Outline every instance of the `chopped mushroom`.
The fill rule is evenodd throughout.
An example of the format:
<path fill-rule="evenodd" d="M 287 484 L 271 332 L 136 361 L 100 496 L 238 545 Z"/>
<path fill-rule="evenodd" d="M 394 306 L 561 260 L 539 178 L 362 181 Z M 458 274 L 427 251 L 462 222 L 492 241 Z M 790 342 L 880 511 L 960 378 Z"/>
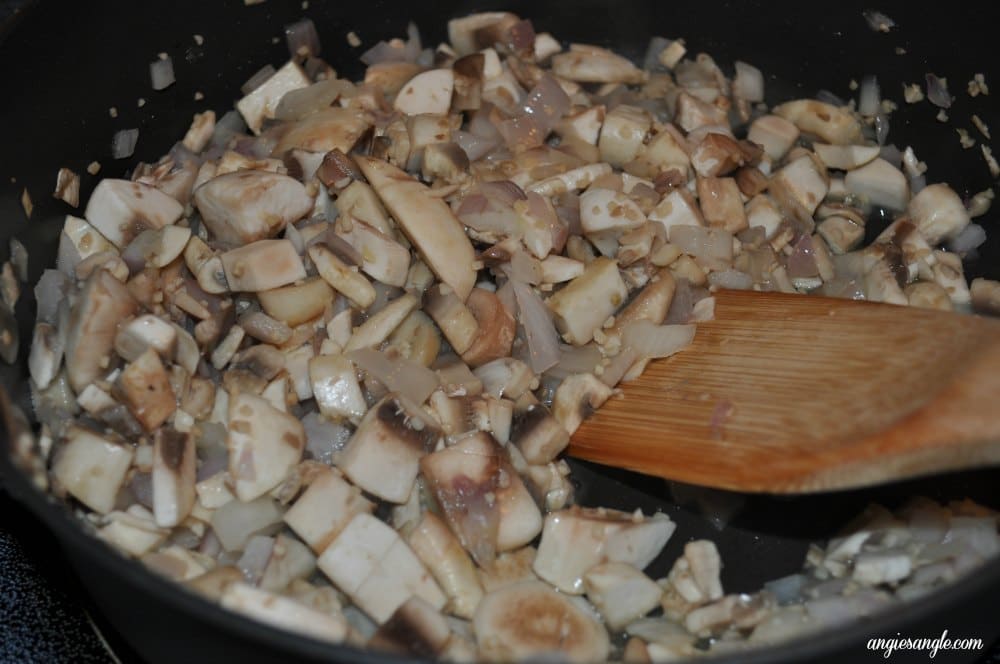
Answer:
<path fill-rule="evenodd" d="M 265 119 L 273 118 L 281 98 L 289 91 L 307 87 L 311 82 L 299 65 L 293 61 L 289 61 L 259 86 L 237 102 L 236 106 L 247 125 L 254 133 L 260 134 Z"/>
<path fill-rule="evenodd" d="M 419 522 L 409 533 L 407 540 L 414 552 L 429 569 L 449 599 L 448 609 L 459 617 L 471 619 L 483 595 L 483 590 L 474 564 L 455 536 L 438 516 L 430 512 L 425 512 Z"/>
<path fill-rule="evenodd" d="M 184 521 L 194 505 L 196 464 L 195 441 L 191 435 L 165 428 L 157 431 L 154 440 L 152 474 L 153 507 L 156 523 L 160 527 L 169 528 L 177 525 Z"/>
<path fill-rule="evenodd" d="M 321 553 L 358 513 L 371 513 L 374 509 L 375 505 L 363 496 L 360 489 L 350 484 L 335 471 L 329 470 L 317 475 L 306 490 L 284 515 L 284 520 L 292 530 L 316 552 Z"/>
<path fill-rule="evenodd" d="M 618 562 L 608 562 L 591 567 L 584 576 L 584 586 L 587 597 L 595 606 L 611 629 L 619 630 L 659 606 L 663 590 L 653 580 L 631 565 Z"/>
<path fill-rule="evenodd" d="M 557 76 L 574 81 L 589 83 L 642 83 L 647 75 L 626 59 L 605 49 L 595 46 L 580 44 L 571 44 L 568 52 L 553 55 L 551 63 L 553 73 Z"/>
<path fill-rule="evenodd" d="M 927 242 L 932 245 L 937 245 L 946 240 L 953 239 L 970 223 L 970 215 L 958 195 L 947 184 L 931 184 L 919 191 L 909 202 L 907 213 Z"/>
<path fill-rule="evenodd" d="M 627 289 L 614 261 L 602 257 L 594 260 L 588 265 L 582 275 L 574 279 L 566 286 L 548 299 L 547 304 L 554 314 L 557 327 L 565 339 L 575 345 L 583 345 L 591 340 L 595 332 L 624 302 L 627 295 Z"/>
<path fill-rule="evenodd" d="M 227 441 L 230 475 L 233 481 L 236 495 L 241 501 L 248 502 L 262 496 L 273 489 L 285 479 L 301 458 L 305 442 L 305 434 L 301 423 L 295 418 L 275 408 L 264 399 L 250 394 L 241 393 L 230 396 L 228 408 Z"/>
<path fill-rule="evenodd" d="M 119 248 L 125 247 L 144 230 L 155 230 L 175 222 L 183 213 L 183 206 L 170 196 L 151 186 L 125 180 L 103 179 L 95 188 L 89 200 L 84 215 L 87 221 L 108 240 Z"/>
<path fill-rule="evenodd" d="M 528 580 L 505 586 L 486 595 L 476 613 L 474 624 L 481 655 L 495 662 L 529 659 L 554 653 L 562 660 L 583 663 L 587 662 L 606 661 L 610 651 L 610 641 L 606 630 L 587 609 L 541 582 Z"/>
<path fill-rule="evenodd" d="M 844 145 L 858 142 L 861 137 L 861 128 L 857 119 L 847 111 L 827 103 L 815 100 L 801 99 L 782 104 L 772 109 L 773 113 L 793 123 L 803 132 L 816 135 L 828 143 L 836 145 Z"/>
<path fill-rule="evenodd" d="M 536 573 L 564 593 L 580 594 L 584 592 L 584 575 L 592 566 L 605 561 L 627 563 L 640 570 L 644 569 L 663 549 L 677 526 L 665 515 L 661 514 L 645 517 L 639 512 L 633 514 L 612 510 L 574 507 L 549 514 L 546 518 L 541 540 L 533 566 Z"/>
<path fill-rule="evenodd" d="M 452 633 L 447 621 L 436 608 L 418 596 L 412 596 L 398 608 L 386 622 L 381 625 L 368 642 L 368 647 L 424 658 L 434 658 L 441 654 L 447 645 Z"/>
<path fill-rule="evenodd" d="M 64 490 L 85 505 L 100 514 L 107 514 L 113 509 L 116 497 L 132 462 L 134 452 L 131 446 L 125 446 L 74 424 L 65 432 L 66 442 L 55 457 L 52 469 L 53 476 Z"/>
<path fill-rule="evenodd" d="M 247 170 L 230 173 L 213 178 L 195 190 L 194 201 L 209 231 L 224 242 L 236 245 L 241 245 L 271 237 L 279 233 L 287 225 L 306 215 L 313 208 L 313 201 L 302 184 L 289 176 L 258 170 Z"/>
<path fill-rule="evenodd" d="M 320 640 L 338 643 L 345 639 L 349 626 L 343 617 L 311 609 L 303 604 L 292 599 L 238 582 L 229 585 L 221 595 L 220 602 L 223 606 L 268 624 Z"/>
<path fill-rule="evenodd" d="M 152 432 L 162 425 L 176 410 L 176 398 L 170 383 L 169 377 L 160 357 L 154 348 L 150 347 L 138 357 L 126 366 L 115 385 L 115 392 L 123 401 L 131 413 L 146 431 Z"/>
<path fill-rule="evenodd" d="M 291 241 L 283 240 L 260 240 L 226 252 L 220 256 L 226 279 L 232 291 L 260 292 L 280 287 L 306 278 L 305 266 Z"/>
<path fill-rule="evenodd" d="M 385 623 L 411 596 L 420 597 L 436 609 L 442 608 L 447 600 L 443 593 L 412 551 L 393 529 L 369 514 L 361 513 L 355 516 L 318 558 L 318 567 L 365 612 L 379 624 Z"/>

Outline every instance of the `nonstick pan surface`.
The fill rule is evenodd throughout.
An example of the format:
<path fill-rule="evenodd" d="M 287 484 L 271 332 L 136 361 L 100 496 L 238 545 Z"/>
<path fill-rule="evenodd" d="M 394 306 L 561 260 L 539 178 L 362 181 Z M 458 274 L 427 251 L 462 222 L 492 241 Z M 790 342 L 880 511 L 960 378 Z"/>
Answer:
<path fill-rule="evenodd" d="M 63 216 L 74 211 L 51 197 L 56 171 L 63 165 L 81 174 L 83 201 L 100 177 L 124 177 L 137 162 L 155 160 L 183 135 L 193 113 L 209 108 L 224 113 L 239 96 L 239 86 L 262 66 L 287 59 L 282 27 L 306 15 L 316 21 L 325 57 L 345 78 L 361 76 L 360 52 L 380 39 L 402 35 L 409 19 L 418 23 L 428 45 L 443 40 L 445 19 L 477 10 L 501 8 L 498 2 L 309 2 L 270 1 L 249 7 L 238 1 L 67 2 L 40 0 L 2 29 L 0 40 L 0 247 L 16 236 L 29 249 L 32 284 L 53 259 Z M 903 147 L 911 143 L 930 166 L 928 181 L 948 181 L 962 195 L 969 196 L 993 183 L 978 148 L 962 149 L 954 127 L 973 129 L 968 119 L 973 112 L 1000 132 L 1000 114 L 992 97 L 968 97 L 964 85 L 977 72 L 998 73 L 991 24 L 973 8 L 937 6 L 932 13 L 912 3 L 884 3 L 878 8 L 898 23 L 887 35 L 868 28 L 861 3 L 813 4 L 782 2 L 569 2 L 537 1 L 502 4 L 563 40 L 599 43 L 640 59 L 650 36 L 685 37 L 690 52 L 707 51 L 725 68 L 742 58 L 766 72 L 769 102 L 815 94 L 821 87 L 849 98 L 849 82 L 876 73 L 884 94 L 902 106 L 891 118 L 889 141 Z M 321 644 L 246 621 L 179 589 L 120 556 L 84 532 L 65 508 L 36 492 L 11 465 L 0 435 L 0 468 L 4 485 L 54 532 L 95 601 L 138 653 L 155 662 L 398 661 L 389 657 Z M 808 542 L 827 538 L 872 500 L 893 506 L 918 493 L 940 499 L 969 497 L 1000 507 L 1000 471 L 982 470 L 861 491 L 792 498 L 750 496 L 743 511 L 721 531 L 694 508 L 674 504 L 663 481 L 575 462 L 580 504 L 664 511 L 678 523 L 677 533 L 650 573 L 663 576 L 687 540 L 706 537 L 716 540 L 724 560 L 723 583 L 727 591 L 754 591 L 765 581 L 800 570 Z M 971 576 L 926 598 L 872 619 L 723 662 L 862 661 L 881 656 L 864 648 L 869 637 L 881 635 L 974 637 L 990 644 L 1000 633 L 1000 560 L 995 560 Z M 29 412 L 24 361 L 35 313 L 29 286 L 15 310 L 20 325 L 22 363 L 0 367 L 0 376 L 13 401 Z M 909 107 L 902 100 L 902 82 L 922 82 L 926 71 L 948 78 L 955 101 L 946 124 L 934 119 L 937 109 L 925 103 Z M 1000 278 L 1000 236 L 994 211 L 981 220 L 991 238 L 966 265 L 967 275 Z M 178 82 L 163 92 L 150 89 L 148 66 L 162 51 L 172 56 Z M 110 138 L 116 130 L 135 127 L 141 130 L 134 158 L 118 161 L 110 157 Z M 977 653 L 940 653 L 934 661 L 972 661 Z M 19 200 L 26 187 L 34 202 L 33 216 L 26 220 Z M 346 33 L 353 30 L 365 43 L 359 50 L 347 45 Z M 86 166 L 95 159 L 103 166 L 97 178 L 86 174 Z"/>

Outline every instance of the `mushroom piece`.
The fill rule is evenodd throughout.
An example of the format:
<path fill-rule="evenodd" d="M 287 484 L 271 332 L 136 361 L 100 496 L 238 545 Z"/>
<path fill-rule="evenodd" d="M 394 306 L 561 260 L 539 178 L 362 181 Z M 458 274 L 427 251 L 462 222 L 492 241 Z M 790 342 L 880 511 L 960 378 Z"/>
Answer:
<path fill-rule="evenodd" d="M 236 103 L 236 107 L 242 116 L 248 127 L 256 134 L 260 134 L 265 120 L 274 118 L 280 100 L 287 93 L 293 90 L 309 87 L 311 80 L 296 62 L 290 60 L 259 86 Z"/>
<path fill-rule="evenodd" d="M 509 441 L 517 447 L 528 463 L 539 465 L 546 464 L 553 460 L 569 444 L 569 435 L 560 422 L 540 403 L 530 407 L 514 417 Z"/>
<path fill-rule="evenodd" d="M 546 518 L 537 554 L 532 567 L 537 575 L 566 594 L 582 594 L 584 590 L 583 574 L 600 562 L 623 562 L 642 570 L 657 557 L 677 527 L 665 514 L 658 513 L 646 518 L 638 511 L 634 514 L 614 510 L 573 507 L 550 513 Z"/>
<path fill-rule="evenodd" d="M 440 334 L 431 319 L 423 311 L 415 310 L 410 312 L 389 337 L 386 352 L 391 353 L 395 352 L 400 357 L 425 367 L 430 367 L 438 356 L 441 345 Z M 470 293 L 470 302 L 472 297 Z"/>
<path fill-rule="evenodd" d="M 360 269 L 374 279 L 388 285 L 401 287 L 405 284 L 410 264 L 410 252 L 403 246 L 381 231 L 365 222 L 355 219 L 350 219 L 342 223 L 342 229 L 338 235 L 355 249 L 362 258 Z"/>
<path fill-rule="evenodd" d="M 349 628 L 345 619 L 341 616 L 312 609 L 294 599 L 248 585 L 242 582 L 233 582 L 221 594 L 220 603 L 224 607 L 275 627 L 324 641 L 338 643 L 346 638 Z"/>
<path fill-rule="evenodd" d="M 880 155 L 880 146 L 850 145 L 833 145 L 814 143 L 812 147 L 815 153 L 828 168 L 848 171 L 858 168 L 872 161 Z"/>
<path fill-rule="evenodd" d="M 744 210 L 742 196 L 735 179 L 728 177 L 700 177 L 697 181 L 697 190 L 701 211 L 708 226 L 715 228 L 720 228 L 732 234 L 747 228 L 748 224 Z"/>
<path fill-rule="evenodd" d="M 217 240 L 234 245 L 242 245 L 272 237 L 277 234 L 289 224 L 303 217 L 312 209 L 314 202 L 302 184 L 289 176 L 260 170 L 242 170 L 213 178 L 197 188 L 194 194 L 194 203 L 197 207 L 207 228 Z"/>
<path fill-rule="evenodd" d="M 321 315 L 333 300 L 334 294 L 327 282 L 317 275 L 295 284 L 257 292 L 257 297 L 264 311 L 273 318 L 283 322 L 291 328 L 315 319 Z"/>
<path fill-rule="evenodd" d="M 805 155 L 792 161 L 771 176 L 769 183 L 769 189 L 772 196 L 797 219 L 801 221 L 811 219 L 817 208 L 829 191 L 829 177 L 822 165 L 809 155 Z"/>
<path fill-rule="evenodd" d="M 587 598 L 595 605 L 611 630 L 620 630 L 633 621 L 642 617 L 659 606 L 663 590 L 656 582 L 631 565 L 618 562 L 609 562 L 596 565 L 588 570 L 584 576 L 584 586 Z"/>
<path fill-rule="evenodd" d="M 961 256 L 945 251 L 933 251 L 934 262 L 932 268 L 933 280 L 947 292 L 953 304 L 963 306 L 971 303 L 971 294 L 964 275 Z"/>
<path fill-rule="evenodd" d="M 274 539 L 266 565 L 257 583 L 262 590 L 276 592 L 284 591 L 292 582 L 310 577 L 316 569 L 316 559 L 308 547 L 293 537 L 281 533 Z"/>
<path fill-rule="evenodd" d="M 677 97 L 675 123 L 687 133 L 703 127 L 727 127 L 728 124 L 725 111 L 711 103 L 703 100 L 683 90 Z"/>
<path fill-rule="evenodd" d="M 930 245 L 936 245 L 956 237 L 970 222 L 970 215 L 958 194 L 946 184 L 939 183 L 926 186 L 911 199 L 907 208 L 907 214 Z"/>
<path fill-rule="evenodd" d="M 970 285 L 970 295 L 973 308 L 977 312 L 996 315 L 1000 315 L 1000 282 L 982 278 L 975 278 Z"/>
<path fill-rule="evenodd" d="M 483 595 L 483 590 L 474 564 L 458 540 L 443 521 L 432 512 L 426 511 L 407 537 L 408 543 L 417 556 L 431 572 L 449 599 L 446 610 L 462 618 L 471 619 Z"/>
<path fill-rule="evenodd" d="M 389 619 L 377 629 L 368 642 L 368 647 L 400 654 L 429 659 L 437 658 L 447 646 L 452 633 L 448 623 L 438 610 L 420 597 L 412 596 L 399 606 Z"/>
<path fill-rule="evenodd" d="M 560 661 L 577 662 L 591 662 L 606 661 L 610 652 L 610 641 L 606 629 L 594 617 L 590 611 L 540 581 L 530 580 L 504 586 L 486 595 L 478 608 L 473 622 L 481 656 L 493 662 L 526 660 L 555 654 Z"/>
<path fill-rule="evenodd" d="M 169 533 L 167 529 L 159 527 L 154 521 L 153 514 L 143 506 L 134 503 L 125 512 L 115 511 L 108 514 L 106 518 L 106 523 L 97 531 L 99 537 L 134 556 L 141 556 L 161 545 L 166 539 Z"/>
<path fill-rule="evenodd" d="M 234 292 L 258 292 L 277 288 L 306 278 L 305 268 L 292 242 L 286 239 L 278 240 L 260 240 L 223 253 L 220 257 L 227 281 Z"/>
<path fill-rule="evenodd" d="M 947 292 L 938 284 L 932 281 L 918 281 L 906 286 L 903 291 L 910 306 L 947 311 L 953 310 L 952 302 Z M 973 289 L 973 298 L 975 294 Z"/>
<path fill-rule="evenodd" d="M 777 115 L 763 115 L 752 122 L 748 131 L 748 140 L 762 146 L 767 155 L 776 161 L 782 159 L 799 138 L 799 128 L 788 120 Z"/>
<path fill-rule="evenodd" d="M 284 481 L 301 459 L 305 443 L 305 434 L 302 424 L 294 417 L 277 409 L 262 398 L 246 393 L 230 394 L 228 409 L 227 437 L 226 442 L 229 453 L 229 474 L 232 479 L 237 497 L 244 502 L 249 502 L 267 493 Z"/>
<path fill-rule="evenodd" d="M 553 128 L 555 133 L 565 140 L 571 140 L 575 139 L 591 145 L 597 145 L 606 114 L 604 105 L 596 105 L 574 112 L 568 113 L 555 123 Z"/>
<path fill-rule="evenodd" d="M 546 303 L 555 316 L 556 325 L 565 340 L 575 345 L 583 345 L 589 342 L 605 320 L 615 312 L 624 302 L 628 292 L 616 263 L 611 259 L 600 257 L 591 261 L 582 275 L 574 279 L 562 289 L 550 297 Z"/>
<path fill-rule="evenodd" d="M 574 433 L 586 417 L 602 405 L 612 395 L 612 388 L 590 373 L 579 373 L 566 377 L 557 389 L 553 402 L 552 411 L 553 415 L 570 435 Z"/>
<path fill-rule="evenodd" d="M 416 63 L 401 61 L 385 61 L 369 65 L 365 71 L 364 85 L 379 89 L 384 96 L 390 98 L 396 95 L 403 87 L 409 81 L 422 71 L 422 67 Z"/>
<path fill-rule="evenodd" d="M 820 101 L 809 99 L 802 99 L 784 103 L 772 109 L 773 113 L 793 123 L 803 132 L 815 135 L 828 143 L 836 145 L 846 145 L 860 142 L 862 137 L 860 124 L 856 118 L 848 111 Z"/>
<path fill-rule="evenodd" d="M 120 179 L 103 179 L 98 183 L 90 197 L 85 212 L 86 220 L 105 238 L 119 248 L 125 247 L 144 230 L 155 230 L 174 223 L 183 215 L 184 208 L 179 202 L 152 186 Z"/>
<path fill-rule="evenodd" d="M 455 351 L 460 354 L 466 353 L 472 346 L 479 332 L 479 326 L 476 318 L 460 297 L 447 284 L 439 284 L 426 291 L 424 310 L 433 319 Z"/>
<path fill-rule="evenodd" d="M 625 104 L 619 104 L 606 114 L 597 145 L 598 145 L 600 161 L 608 163 L 615 167 L 620 167 L 634 160 L 639 154 L 652 124 L 652 120 L 648 112 L 641 108 Z"/>
<path fill-rule="evenodd" d="M 824 219 L 816 227 L 816 231 L 825 241 L 832 252 L 838 255 L 848 253 L 858 246 L 863 239 L 865 228 L 844 216 L 833 215 Z"/>
<path fill-rule="evenodd" d="M 897 168 L 883 159 L 878 158 L 859 168 L 848 172 L 845 178 L 845 186 L 849 192 L 863 197 L 872 204 L 895 210 L 905 210 L 910 200 L 910 190 L 906 176 Z"/>
<path fill-rule="evenodd" d="M 133 460 L 134 452 L 132 447 L 120 444 L 95 432 L 74 424 L 69 426 L 65 434 L 66 441 L 56 454 L 52 467 L 53 477 L 69 494 L 91 509 L 100 514 L 107 514 L 113 509 L 116 498 Z"/>
<path fill-rule="evenodd" d="M 371 127 L 371 117 L 367 112 L 356 108 L 331 107 L 314 112 L 287 127 L 280 137 L 272 153 L 276 156 L 280 156 L 291 150 L 296 149 L 325 154 L 333 150 L 339 150 L 348 155 L 357 142 Z"/>
<path fill-rule="evenodd" d="M 395 229 L 389 220 L 388 215 L 379 198 L 371 186 L 360 180 L 356 180 L 339 194 L 335 203 L 339 215 L 364 221 L 389 237 L 395 237 Z"/>
<path fill-rule="evenodd" d="M 196 454 L 194 438 L 189 434 L 182 433 L 170 428 L 160 428 L 154 436 L 152 472 L 153 510 L 157 526 L 168 528 L 176 526 L 185 520 L 195 503 Z"/>
<path fill-rule="evenodd" d="M 647 74 L 627 59 L 608 50 L 600 47 L 582 44 L 571 44 L 568 52 L 552 55 L 551 72 L 558 77 L 582 83 L 616 83 L 635 84 L 644 82 Z"/>
<path fill-rule="evenodd" d="M 535 379 L 534 374 L 528 365 L 521 361 L 508 357 L 503 357 L 480 366 L 475 369 L 473 374 L 481 383 L 481 391 L 498 399 L 505 398 L 516 400 L 528 391 Z"/>
<path fill-rule="evenodd" d="M 318 568 L 378 624 L 383 624 L 412 596 L 420 597 L 438 611 L 446 604 L 446 598 L 431 576 L 408 546 L 392 528 L 368 513 L 361 513 L 354 516 L 317 560 Z"/>
<path fill-rule="evenodd" d="M 431 420 L 418 406 L 395 394 L 389 394 L 369 409 L 336 462 L 338 466 L 350 480 L 368 492 L 390 502 L 402 504 L 407 501 L 418 473 L 421 458 L 433 449 L 440 433 Z"/>
<path fill-rule="evenodd" d="M 668 236 L 672 226 L 683 225 L 705 226 L 705 222 L 697 202 L 691 192 L 686 189 L 675 189 L 665 196 L 649 214 L 648 219 L 661 225 Z"/>
<path fill-rule="evenodd" d="M 364 174 L 383 202 L 409 239 L 416 247 L 431 270 L 464 301 L 474 285 L 476 276 L 474 267 L 475 257 L 472 246 L 461 225 L 445 202 L 431 195 L 427 187 L 392 165 L 367 157 L 357 156 L 357 161 Z"/>
<path fill-rule="evenodd" d="M 127 365 L 114 385 L 114 392 L 126 406 L 134 418 L 149 432 L 155 430 L 167 420 L 176 410 L 176 399 L 166 370 L 156 350 L 150 347 L 132 362 Z"/>
<path fill-rule="evenodd" d="M 511 465 L 503 448 L 488 433 L 476 432 L 461 439 L 454 444 L 424 457 L 420 462 L 420 469 L 443 511 L 447 521 L 465 548 L 481 566 L 491 564 L 497 552 L 516 549 L 530 542 L 541 531 L 542 522 L 541 515 L 530 494 Z"/>
<path fill-rule="evenodd" d="M 312 385 L 312 392 L 322 415 L 329 418 L 338 419 L 346 418 L 356 423 L 364 416 L 367 406 L 359 385 L 354 365 L 350 360 L 342 355 L 320 355 L 309 360 L 309 374 Z"/>
<path fill-rule="evenodd" d="M 40 390 L 45 390 L 56 377 L 61 369 L 66 340 L 65 333 L 59 331 L 58 327 L 46 322 L 40 321 L 35 324 L 28 362 L 29 372 L 35 387 Z"/>
<path fill-rule="evenodd" d="M 589 237 L 616 237 L 622 233 L 639 227 L 646 223 L 646 218 L 637 204 L 624 193 L 604 188 L 593 186 L 580 196 L 580 220 L 583 233 Z"/>
<path fill-rule="evenodd" d="M 115 250 L 115 246 L 110 242 L 95 228 L 85 220 L 68 214 L 64 221 L 57 254 L 57 265 L 58 269 L 69 276 L 74 276 L 77 264 L 93 255 Z"/>
<path fill-rule="evenodd" d="M 592 163 L 572 169 L 556 175 L 542 179 L 530 185 L 527 189 L 545 197 L 551 197 L 569 192 L 582 190 L 588 187 L 599 178 L 612 173 L 612 167 L 605 163 Z"/>
<path fill-rule="evenodd" d="M 667 578 L 669 584 L 686 603 L 698 605 L 723 598 L 723 591 L 720 579 L 721 560 L 714 543 L 709 540 L 695 540 L 686 544 L 683 555 L 676 560 Z"/>
<path fill-rule="evenodd" d="M 133 319 L 121 327 L 116 335 L 114 342 L 114 347 L 119 356 L 126 361 L 133 361 L 143 354 L 147 349 L 152 348 L 164 359 L 173 359 L 177 344 L 177 331 L 172 325 L 156 315 L 144 314 Z"/>
<path fill-rule="evenodd" d="M 350 299 L 362 309 L 366 309 L 374 302 L 376 295 L 374 288 L 368 279 L 346 264 L 326 246 L 321 244 L 313 244 L 308 249 L 308 254 L 319 274 L 330 286 Z"/>
<path fill-rule="evenodd" d="M 344 347 L 344 353 L 359 349 L 376 347 L 382 344 L 397 327 L 418 307 L 419 302 L 414 295 L 407 293 L 392 301 L 354 330 L 352 336 Z"/>
<path fill-rule="evenodd" d="M 407 82 L 396 96 L 393 105 L 397 111 L 409 115 L 429 114 L 434 115 L 443 115 L 449 112 L 455 84 L 455 75 L 452 69 L 434 69 L 419 73 Z"/>
<path fill-rule="evenodd" d="M 304 492 L 284 515 L 284 522 L 317 553 L 324 551 L 327 547 L 357 514 L 373 512 L 375 505 L 361 494 L 361 490 L 344 480 L 336 470 L 324 470 L 315 477 Z"/>

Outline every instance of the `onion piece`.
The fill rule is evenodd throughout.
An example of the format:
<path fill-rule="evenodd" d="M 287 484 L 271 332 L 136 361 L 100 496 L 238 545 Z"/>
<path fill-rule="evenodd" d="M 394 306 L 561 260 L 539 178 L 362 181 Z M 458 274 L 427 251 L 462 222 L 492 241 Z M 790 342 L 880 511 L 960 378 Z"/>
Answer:
<path fill-rule="evenodd" d="M 276 70 L 273 65 L 267 64 L 256 72 L 241 86 L 240 90 L 243 95 L 248 95 L 261 86 L 275 74 Z"/>
<path fill-rule="evenodd" d="M 353 432 L 349 424 L 326 419 L 316 411 L 306 414 L 301 420 L 306 436 L 306 444 L 305 449 L 315 459 L 328 464 L 332 463 L 334 458 L 347 444 Z"/>
<path fill-rule="evenodd" d="M 762 102 L 764 99 L 764 80 L 762 72 L 756 67 L 737 60 L 734 64 L 736 73 L 733 82 L 733 94 L 738 97 L 750 102 Z"/>
<path fill-rule="evenodd" d="M 880 88 L 877 79 L 874 75 L 868 75 L 862 78 L 859 92 L 858 111 L 861 115 L 869 117 L 876 116 L 879 112 L 881 103 Z"/>
<path fill-rule="evenodd" d="M 559 338 L 548 308 L 530 286 L 520 281 L 511 280 L 519 311 L 518 319 L 524 330 L 529 351 L 528 363 L 534 373 L 542 373 L 557 364 L 560 359 Z"/>
<path fill-rule="evenodd" d="M 633 348 L 641 358 L 651 359 L 667 357 L 690 345 L 695 335 L 696 326 L 691 324 L 677 325 L 660 325 L 647 320 L 636 320 L 628 323 L 624 326 L 622 334 L 622 342 L 624 346 Z"/>
<path fill-rule="evenodd" d="M 469 132 L 458 130 L 460 131 L 453 132 L 452 137 L 454 141 L 466 154 L 470 162 L 478 161 L 495 149 L 499 143 L 491 139 L 488 139 Z"/>
<path fill-rule="evenodd" d="M 793 251 L 787 258 L 786 268 L 788 272 L 788 276 L 793 279 L 798 278 L 811 278 L 819 275 L 819 270 L 816 261 L 811 236 L 803 234 L 793 247 Z"/>
<path fill-rule="evenodd" d="M 953 100 L 947 88 L 946 81 L 938 77 L 932 73 L 927 73 L 925 77 L 927 88 L 927 97 L 930 102 L 936 106 L 946 109 L 951 107 Z"/>
<path fill-rule="evenodd" d="M 171 86 L 176 81 L 171 57 L 158 59 L 149 65 L 152 88 L 157 91 L 163 90 Z"/>
<path fill-rule="evenodd" d="M 534 119 L 542 132 L 546 134 L 558 120 L 562 118 L 572 105 L 570 99 L 553 76 L 546 74 L 541 77 L 536 84 L 527 94 L 524 101 L 523 112 Z"/>
<path fill-rule="evenodd" d="M 274 544 L 274 537 L 257 535 L 249 539 L 242 555 L 237 562 L 236 566 L 240 569 L 248 583 L 257 586 L 272 555 Z"/>
<path fill-rule="evenodd" d="M 660 36 L 653 36 L 648 45 L 643 60 L 642 69 L 649 71 L 664 71 L 665 69 L 659 60 L 660 53 L 671 44 L 671 40 Z"/>
<path fill-rule="evenodd" d="M 880 113 L 875 116 L 874 122 L 876 142 L 880 145 L 884 145 L 887 139 L 890 128 L 890 125 L 888 115 Z"/>
<path fill-rule="evenodd" d="M 983 244 L 987 238 L 986 232 L 982 226 L 978 224 L 970 223 L 953 239 L 947 245 L 948 250 L 957 254 L 964 254 L 977 248 Z"/>
<path fill-rule="evenodd" d="M 131 157 L 133 155 L 140 131 L 137 128 L 118 130 L 112 137 L 111 146 L 111 154 L 114 159 L 123 159 Z"/>
<path fill-rule="evenodd" d="M 234 136 L 242 135 L 247 131 L 247 127 L 239 111 L 231 110 L 222 115 L 216 122 L 214 131 L 210 142 L 212 146 L 220 147 L 227 145 Z"/>
<path fill-rule="evenodd" d="M 299 119 L 311 113 L 330 107 L 340 98 L 350 98 L 356 94 L 356 86 L 350 82 L 342 79 L 333 78 L 324 80 L 302 88 L 292 90 L 283 95 L 275 110 L 275 118 L 279 120 L 290 121 Z"/>
<path fill-rule="evenodd" d="M 359 368 L 369 373 L 390 391 L 399 393 L 416 404 L 422 404 L 439 385 L 438 375 L 431 369 L 403 357 L 390 357 L 385 353 L 369 348 L 365 348 L 352 351 L 346 354 Z"/>
<path fill-rule="evenodd" d="M 285 26 L 285 32 L 288 48 L 292 58 L 316 57 L 320 54 L 321 46 L 315 25 L 311 19 L 306 18 Z"/>

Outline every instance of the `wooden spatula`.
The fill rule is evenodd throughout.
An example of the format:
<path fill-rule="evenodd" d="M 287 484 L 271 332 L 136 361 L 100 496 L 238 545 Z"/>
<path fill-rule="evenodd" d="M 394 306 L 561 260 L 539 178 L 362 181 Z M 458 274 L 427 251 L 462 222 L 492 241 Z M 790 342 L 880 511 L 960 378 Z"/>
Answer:
<path fill-rule="evenodd" d="M 672 357 L 651 363 L 640 379 L 623 385 L 623 395 L 611 399 L 574 434 L 568 451 L 573 456 L 694 484 L 753 492 L 807 492 L 855 487 L 962 468 L 1000 463 L 1000 321 L 914 308 L 818 297 L 734 291 L 718 292 L 715 321 L 699 324 L 692 346 Z"/>

